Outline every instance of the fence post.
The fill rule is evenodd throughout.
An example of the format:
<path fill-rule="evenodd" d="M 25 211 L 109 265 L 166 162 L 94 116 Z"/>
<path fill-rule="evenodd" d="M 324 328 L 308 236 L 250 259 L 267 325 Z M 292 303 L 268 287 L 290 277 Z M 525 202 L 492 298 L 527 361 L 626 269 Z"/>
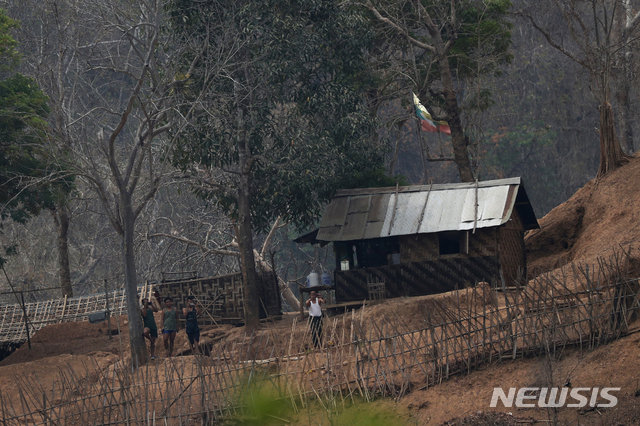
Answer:
<path fill-rule="evenodd" d="M 64 320 L 64 316 L 66 311 L 67 301 L 67 294 L 64 295 L 64 296 L 62 312 L 60 318 L 59 323 L 62 323 Z"/>
<path fill-rule="evenodd" d="M 20 291 L 21 299 L 21 305 L 23 312 L 23 317 L 25 324 L 28 343 L 28 347 L 31 351 L 31 345 L 29 327 L 26 309 L 24 299 L 24 294 L 22 290 Z"/>
<path fill-rule="evenodd" d="M 108 336 L 109 340 L 112 340 L 112 334 L 110 322 L 110 313 L 109 302 L 108 283 L 106 277 L 104 280 L 105 296 L 106 308 L 106 312 L 108 324 Z"/>

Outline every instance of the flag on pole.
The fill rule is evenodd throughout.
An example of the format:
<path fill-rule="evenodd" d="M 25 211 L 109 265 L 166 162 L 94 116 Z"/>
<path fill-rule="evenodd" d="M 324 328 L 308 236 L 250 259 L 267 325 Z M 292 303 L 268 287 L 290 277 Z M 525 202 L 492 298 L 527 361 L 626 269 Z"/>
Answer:
<path fill-rule="evenodd" d="M 434 121 L 432 117 L 426 109 L 420 102 L 417 96 L 413 93 L 413 99 L 417 117 L 420 119 L 421 125 L 422 130 L 428 132 L 441 132 L 451 136 L 451 131 L 449 126 L 446 121 Z"/>

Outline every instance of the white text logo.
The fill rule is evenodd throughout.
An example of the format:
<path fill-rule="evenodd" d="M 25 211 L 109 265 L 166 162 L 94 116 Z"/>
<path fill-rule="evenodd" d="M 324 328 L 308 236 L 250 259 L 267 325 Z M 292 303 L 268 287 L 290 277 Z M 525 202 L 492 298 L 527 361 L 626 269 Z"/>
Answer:
<path fill-rule="evenodd" d="M 618 399 L 609 392 L 620 391 L 622 388 L 587 388 L 583 387 L 570 389 L 566 387 L 560 388 L 548 388 L 529 387 L 525 388 L 510 388 L 507 395 L 502 388 L 494 388 L 490 407 L 495 408 L 500 400 L 505 407 L 509 408 L 514 405 L 519 408 L 532 408 L 537 406 L 542 408 L 553 407 L 585 407 L 588 403 L 590 407 L 598 407 L 602 408 L 613 407 L 617 405 Z"/>

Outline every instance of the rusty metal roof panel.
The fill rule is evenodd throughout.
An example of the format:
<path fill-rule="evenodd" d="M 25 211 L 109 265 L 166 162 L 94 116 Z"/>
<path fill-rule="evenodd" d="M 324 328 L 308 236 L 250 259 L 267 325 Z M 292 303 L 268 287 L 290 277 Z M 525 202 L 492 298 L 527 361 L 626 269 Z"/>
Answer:
<path fill-rule="evenodd" d="M 349 206 L 346 214 L 361 213 L 368 213 L 370 209 L 371 200 L 372 196 L 370 195 L 365 195 L 363 196 L 349 197 Z"/>
<path fill-rule="evenodd" d="M 323 227 L 319 228 L 316 238 L 319 241 L 336 241 L 340 240 L 340 238 L 342 231 L 342 226 L 332 226 L 328 227 Z"/>
<path fill-rule="evenodd" d="M 388 211 L 388 207 L 389 201 L 391 194 L 377 194 L 372 196 L 371 201 L 371 208 L 369 213 L 368 222 L 384 222 Z"/>
<path fill-rule="evenodd" d="M 321 223 L 320 228 L 335 226 L 343 226 L 345 222 L 348 207 L 349 207 L 349 197 L 341 197 L 339 198 L 334 198 L 331 202 L 327 207 L 323 215 Z"/>
<path fill-rule="evenodd" d="M 345 241 L 362 239 L 364 236 L 368 212 L 348 214 L 344 225 L 342 228 L 342 233 L 339 240 Z"/>

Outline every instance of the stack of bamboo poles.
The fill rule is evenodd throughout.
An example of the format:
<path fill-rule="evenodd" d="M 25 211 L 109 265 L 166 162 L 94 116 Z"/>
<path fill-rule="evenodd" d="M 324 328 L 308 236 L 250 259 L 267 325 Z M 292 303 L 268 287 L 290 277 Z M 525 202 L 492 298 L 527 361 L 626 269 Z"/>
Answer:
<path fill-rule="evenodd" d="M 62 369 L 53 389 L 44 389 L 37 380 L 19 379 L 17 395 L 0 394 L 0 425 L 31 424 L 35 425 L 68 424 L 150 425 L 155 424 L 204 425 L 235 417 L 252 416 L 251 395 L 262 391 L 274 399 L 285 401 L 297 412 L 318 401 L 326 411 L 336 413 L 357 399 L 370 400 L 377 396 L 401 397 L 413 389 L 433 386 L 455 374 L 465 374 L 483 364 L 561 350 L 569 345 L 592 349 L 617 338 L 628 331 L 630 322 L 640 313 L 640 283 L 621 274 L 608 274 L 608 280 L 586 268 L 578 268 L 569 275 L 545 275 L 526 286 L 494 288 L 479 286 L 455 291 L 445 296 L 422 299 L 418 327 L 414 318 L 406 318 L 394 310 L 383 311 L 372 319 L 363 308 L 335 318 L 325 318 L 322 347 L 314 349 L 308 325 L 294 322 L 287 332 L 272 326 L 237 341 L 221 340 L 207 349 L 208 356 L 164 359 L 137 369 L 118 363 L 106 369 L 87 364 L 82 372 Z"/>

